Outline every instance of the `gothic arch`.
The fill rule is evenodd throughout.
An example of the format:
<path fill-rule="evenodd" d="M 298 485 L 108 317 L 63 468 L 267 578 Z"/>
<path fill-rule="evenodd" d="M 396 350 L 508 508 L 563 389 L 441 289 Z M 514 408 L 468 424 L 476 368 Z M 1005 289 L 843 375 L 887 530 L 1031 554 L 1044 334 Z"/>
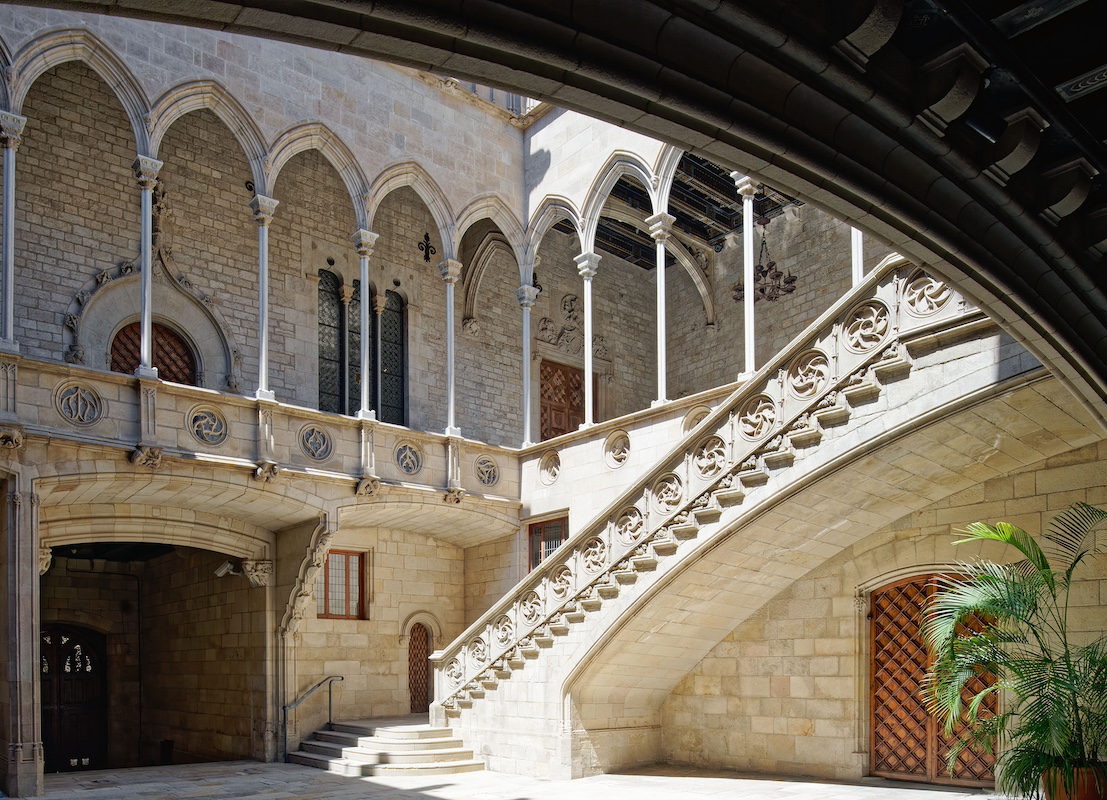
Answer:
<path fill-rule="evenodd" d="M 677 169 L 684 154 L 684 150 L 672 145 L 665 145 L 658 156 L 654 172 L 658 180 L 658 184 L 656 188 L 655 207 L 655 213 L 662 211 L 667 211 L 670 193 Z"/>
<path fill-rule="evenodd" d="M 436 617 L 430 612 L 423 610 L 418 610 L 408 615 L 402 622 L 400 630 L 400 637 L 402 642 L 406 642 L 411 633 L 413 627 L 417 624 L 422 624 L 431 634 L 434 642 L 442 643 L 443 639 L 442 626 Z"/>
<path fill-rule="evenodd" d="M 10 106 L 11 89 L 9 85 L 14 73 L 11 69 L 12 61 L 12 54 L 9 46 L 6 40 L 0 35 L 0 67 L 3 71 L 3 77 L 0 81 L 0 108 L 7 110 Z"/>
<path fill-rule="evenodd" d="M 583 224 L 582 244 L 585 252 L 592 252 L 594 248 L 595 238 L 603 208 L 611 191 L 619 180 L 624 177 L 632 177 L 638 180 L 649 195 L 655 214 L 657 209 L 656 187 L 653 173 L 638 155 L 624 151 L 616 151 L 608 159 L 604 166 L 598 171 L 596 179 L 588 191 L 582 212 Z"/>
<path fill-rule="evenodd" d="M 516 259 L 515 252 L 510 243 L 502 233 L 492 232 L 479 244 L 469 264 L 464 265 L 463 277 L 464 293 L 463 313 L 462 317 L 463 323 L 477 319 L 477 311 L 480 300 L 480 284 L 486 270 L 494 257 L 502 252 Z"/>
<path fill-rule="evenodd" d="M 462 240 L 469 227 L 481 219 L 491 219 L 496 225 L 512 251 L 516 262 L 522 263 L 524 233 L 518 219 L 498 196 L 491 194 L 486 194 L 477 197 L 462 210 L 454 225 L 455 240 L 453 248 L 455 253 L 459 252 Z"/>
<path fill-rule="evenodd" d="M 353 153 L 337 135 L 320 121 L 298 125 L 285 131 L 276 138 L 264 160 L 265 181 L 255 184 L 258 194 L 272 192 L 281 170 L 292 157 L 307 150 L 318 150 L 338 172 L 350 196 L 357 228 L 368 228 L 364 207 L 360 200 L 365 196 L 367 183 Z"/>
<path fill-rule="evenodd" d="M 149 140 L 145 121 L 149 110 L 149 102 L 139 83 L 125 63 L 105 44 L 91 32 L 81 29 L 62 29 L 45 34 L 26 43 L 15 55 L 12 65 L 12 80 L 10 106 L 13 113 L 20 114 L 28 92 L 38 77 L 51 68 L 70 61 L 83 61 L 104 80 L 121 103 L 130 122 L 136 145 L 136 155 L 149 155 Z"/>
<path fill-rule="evenodd" d="M 548 196 L 543 198 L 536 211 L 532 216 L 527 228 L 524 251 L 526 258 L 519 262 L 521 285 L 528 285 L 533 281 L 534 261 L 543 238 L 552 226 L 562 219 L 567 219 L 574 228 L 581 251 L 584 253 L 582 225 L 580 213 L 569 199 L 562 196 Z"/>
<path fill-rule="evenodd" d="M 373 182 L 366 196 L 365 210 L 366 218 L 366 227 L 371 230 L 377 212 L 384 200 L 392 191 L 406 186 L 412 188 L 427 207 L 438 228 L 439 236 L 443 249 L 450 251 L 441 253 L 443 260 L 454 257 L 454 235 L 453 214 L 443 192 L 422 166 L 413 161 L 404 161 L 392 165 L 384 169 Z"/>
<path fill-rule="evenodd" d="M 265 176 L 263 163 L 266 153 L 263 134 L 241 103 L 221 84 L 212 80 L 197 80 L 180 84 L 166 91 L 155 103 L 150 113 L 151 120 L 149 149 L 151 157 L 157 158 L 163 139 L 175 122 L 188 113 L 203 109 L 209 109 L 226 125 L 240 145 L 250 165 L 255 185 L 264 185 Z"/>

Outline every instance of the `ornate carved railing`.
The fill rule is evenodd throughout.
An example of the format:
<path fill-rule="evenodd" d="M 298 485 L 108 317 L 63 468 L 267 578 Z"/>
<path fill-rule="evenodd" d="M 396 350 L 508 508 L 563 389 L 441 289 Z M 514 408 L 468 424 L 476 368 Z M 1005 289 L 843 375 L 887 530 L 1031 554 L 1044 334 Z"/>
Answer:
<path fill-rule="evenodd" d="M 681 541 L 697 536 L 701 526 L 720 520 L 724 507 L 742 502 L 746 489 L 766 483 L 771 470 L 792 464 L 797 448 L 814 447 L 821 439 L 823 426 L 840 424 L 849 418 L 849 405 L 879 395 L 881 377 L 901 376 L 911 368 L 902 340 L 953 324 L 975 311 L 954 289 L 894 255 L 811 325 L 809 329 L 712 412 L 645 476 L 628 487 L 602 514 L 570 537 L 561 547 L 446 648 L 431 656 L 436 666 L 436 696 L 447 713 L 454 713 L 523 659 L 537 657 L 540 647 L 619 593 L 620 586 L 635 582 L 636 572 L 654 569 L 660 559 L 676 553 Z"/>

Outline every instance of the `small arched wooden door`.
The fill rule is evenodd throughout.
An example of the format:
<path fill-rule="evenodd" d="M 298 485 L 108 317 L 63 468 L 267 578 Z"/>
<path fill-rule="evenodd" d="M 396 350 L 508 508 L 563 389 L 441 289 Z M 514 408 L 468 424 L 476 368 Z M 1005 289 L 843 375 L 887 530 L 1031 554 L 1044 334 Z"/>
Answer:
<path fill-rule="evenodd" d="M 107 768 L 107 662 L 104 636 L 92 630 L 73 626 L 51 625 L 43 628 L 41 636 L 41 710 L 46 772 L 54 772 Z"/>
<path fill-rule="evenodd" d="M 429 672 L 430 632 L 424 625 L 417 623 L 412 626 L 409 636 L 409 681 L 410 709 L 411 713 L 422 713 L 429 711 L 430 689 Z"/>

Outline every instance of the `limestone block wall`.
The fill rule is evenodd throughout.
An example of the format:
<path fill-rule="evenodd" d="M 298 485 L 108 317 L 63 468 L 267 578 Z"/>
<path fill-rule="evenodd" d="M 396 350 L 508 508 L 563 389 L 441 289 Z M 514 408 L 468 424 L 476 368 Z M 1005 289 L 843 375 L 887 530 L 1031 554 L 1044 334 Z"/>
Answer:
<path fill-rule="evenodd" d="M 975 520 L 1011 522 L 1037 534 L 1058 513 L 1079 500 L 1103 507 L 1107 502 L 1107 445 L 1102 442 L 1049 458 L 1033 467 L 986 480 L 908 516 L 862 540 L 797 581 L 725 638 L 674 690 L 663 706 L 664 757 L 671 762 L 854 780 L 868 773 L 868 640 L 867 606 L 856 598 L 896 578 L 977 557 L 1001 558 L 1002 548 L 952 547 L 952 532 Z M 1101 556 L 1087 564 L 1072 597 L 1070 620 L 1074 630 L 1102 635 L 1107 609 L 1107 557 Z"/>
<path fill-rule="evenodd" d="M 525 528 L 521 535 L 467 548 L 464 552 L 465 626 L 469 625 L 477 619 L 524 576 L 528 570 Z"/>

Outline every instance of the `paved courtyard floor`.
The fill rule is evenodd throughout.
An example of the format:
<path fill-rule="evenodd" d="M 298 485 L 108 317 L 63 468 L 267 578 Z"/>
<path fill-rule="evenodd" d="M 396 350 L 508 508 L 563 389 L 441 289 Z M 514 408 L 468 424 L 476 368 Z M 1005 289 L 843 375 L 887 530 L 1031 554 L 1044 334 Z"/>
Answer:
<path fill-rule="evenodd" d="M 686 798 L 731 798 L 743 800 L 953 800 L 970 797 L 980 800 L 991 795 L 960 789 L 946 790 L 874 779 L 858 784 L 811 781 L 662 765 L 620 774 L 610 774 L 568 782 L 545 781 L 489 772 L 427 777 L 349 778 L 298 765 L 249 762 L 225 762 L 208 764 L 47 775 L 44 800 L 79 798 L 83 800 L 190 800 L 202 798 L 247 798 L 261 800 L 552 800 L 564 798 L 579 800 L 682 800 Z"/>

